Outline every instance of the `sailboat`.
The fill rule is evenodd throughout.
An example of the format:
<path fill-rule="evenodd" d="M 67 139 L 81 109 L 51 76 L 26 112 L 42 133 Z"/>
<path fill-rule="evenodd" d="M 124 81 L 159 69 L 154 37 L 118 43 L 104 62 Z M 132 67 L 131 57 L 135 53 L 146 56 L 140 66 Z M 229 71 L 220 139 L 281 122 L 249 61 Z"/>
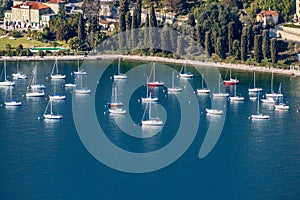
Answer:
<path fill-rule="evenodd" d="M 142 126 L 161 126 L 163 125 L 163 121 L 158 117 L 152 117 L 152 102 L 148 102 L 145 109 L 142 120 Z M 145 117 L 147 110 L 148 112 L 148 119 L 145 119 Z"/>
<path fill-rule="evenodd" d="M 80 62 L 78 58 L 78 64 L 77 69 L 78 67 L 77 71 L 74 71 L 74 74 L 77 75 L 85 75 L 88 73 L 82 69 L 80 69 Z"/>
<path fill-rule="evenodd" d="M 230 95 L 227 93 L 221 93 L 220 89 L 221 91 L 220 86 L 221 88 L 221 74 L 219 74 L 219 89 L 218 93 L 213 93 L 213 97 L 227 97 Z"/>
<path fill-rule="evenodd" d="M 197 89 L 197 93 L 200 94 L 206 94 L 210 93 L 210 89 L 206 88 L 204 88 L 204 75 L 202 72 L 202 79 L 201 88 L 199 89 Z"/>
<path fill-rule="evenodd" d="M 155 64 L 154 62 L 149 76 L 149 80 L 147 84 L 148 86 L 152 87 L 156 87 L 163 86 L 164 84 L 164 82 L 160 81 L 156 81 L 155 78 Z M 152 74 L 153 78 L 153 79 L 150 83 L 150 78 Z"/>
<path fill-rule="evenodd" d="M 108 103 L 109 107 L 119 107 L 123 106 L 123 103 L 117 100 L 117 88 L 115 83 L 113 83 L 112 92 L 111 101 L 112 102 Z"/>
<path fill-rule="evenodd" d="M 149 77 L 147 77 L 146 92 L 146 97 L 142 98 L 141 97 L 141 101 L 144 103 L 145 102 L 154 102 L 158 101 L 158 98 L 156 97 L 152 97 L 150 92 L 150 96 L 149 93 L 149 84 L 148 83 Z"/>
<path fill-rule="evenodd" d="M 82 78 L 83 80 L 83 75 L 80 75 L 76 78 L 79 78 L 80 85 L 79 88 L 74 88 L 74 92 L 78 94 L 89 94 L 91 91 L 89 88 L 81 86 L 83 85 L 82 80 L 83 82 Z"/>
<path fill-rule="evenodd" d="M 4 60 L 4 81 L 0 81 L 0 86 L 14 86 L 15 84 L 15 82 L 9 81 L 7 80 L 6 69 L 6 60 Z"/>
<path fill-rule="evenodd" d="M 273 89 L 273 84 L 274 76 L 272 71 L 271 85 L 271 89 L 270 93 L 267 93 L 266 96 L 268 98 L 277 98 L 281 97 L 282 99 L 283 95 L 281 92 L 281 84 L 280 82 L 278 93 L 275 93 Z"/>
<path fill-rule="evenodd" d="M 244 101 L 245 99 L 245 98 L 241 96 L 237 96 L 236 91 L 236 87 L 237 87 L 235 83 L 234 86 L 234 96 L 229 98 L 231 99 L 229 100 L 234 101 Z M 236 78 L 235 80 L 237 80 Z"/>
<path fill-rule="evenodd" d="M 36 83 L 37 77 L 37 66 L 36 64 L 33 70 L 33 78 L 32 76 L 33 81 L 31 87 L 31 88 L 38 89 L 46 89 L 45 85 L 43 84 L 38 84 Z"/>
<path fill-rule="evenodd" d="M 119 57 L 118 64 L 118 70 L 117 74 L 114 75 L 114 79 L 127 79 L 127 75 L 120 72 L 120 63 L 121 59 Z"/>
<path fill-rule="evenodd" d="M 256 85 L 256 80 L 255 71 L 254 73 L 254 83 L 253 88 L 249 88 L 248 91 L 250 93 L 255 93 L 263 91 L 263 89 L 261 88 L 257 88 Z"/>
<path fill-rule="evenodd" d="M 20 106 L 21 104 L 21 102 L 16 100 L 12 100 L 12 88 L 13 87 L 9 86 L 10 94 L 10 99 L 11 100 L 7 101 L 4 102 L 5 106 Z"/>
<path fill-rule="evenodd" d="M 179 77 L 180 76 L 182 78 L 191 78 L 195 76 L 190 72 L 187 72 L 186 69 L 186 63 L 184 63 L 180 71 Z"/>
<path fill-rule="evenodd" d="M 61 95 L 56 93 L 56 80 L 54 83 L 54 94 L 53 95 L 49 95 L 49 98 L 52 100 L 65 100 L 66 98 L 66 96 L 65 95 Z"/>
<path fill-rule="evenodd" d="M 49 100 L 43 115 L 44 119 L 53 119 L 57 120 L 59 119 L 63 119 L 63 116 L 59 114 L 54 114 L 53 111 L 52 105 L 52 101 L 51 99 Z M 49 106 L 50 104 L 50 113 L 46 114 Z"/>
<path fill-rule="evenodd" d="M 235 78 L 236 79 L 230 78 L 232 77 L 231 74 L 231 66 L 230 68 L 230 76 L 229 80 L 224 80 L 224 85 L 237 85 L 239 82 L 239 80 Z"/>
<path fill-rule="evenodd" d="M 280 103 L 274 105 L 274 106 L 276 110 L 289 110 L 290 108 L 288 105 L 282 102 Z"/>
<path fill-rule="evenodd" d="M 270 117 L 271 116 L 261 114 L 260 111 L 260 106 L 259 108 L 260 100 L 259 102 L 260 94 L 258 94 L 257 109 L 257 114 L 254 114 L 249 117 L 253 120 L 269 119 Z"/>
<path fill-rule="evenodd" d="M 168 92 L 174 93 L 172 92 L 178 92 L 182 91 L 182 88 L 178 87 L 174 87 L 174 72 L 173 70 L 172 77 L 172 87 L 170 88 L 168 88 Z"/>
<path fill-rule="evenodd" d="M 27 79 L 27 76 L 21 72 L 19 70 L 18 60 L 17 63 L 17 72 L 12 74 L 12 77 L 15 79 Z"/>
<path fill-rule="evenodd" d="M 27 88 L 26 95 L 26 97 L 43 97 L 45 94 L 44 90 L 41 89 L 46 87 L 42 84 L 36 84 L 36 80 L 37 66 L 35 66 L 33 70 L 33 72 L 32 79 L 31 79 Z"/>
<path fill-rule="evenodd" d="M 52 79 L 65 79 L 66 77 L 66 75 L 59 74 L 58 71 L 58 63 L 56 58 L 54 65 L 52 69 L 51 75 L 50 75 Z M 55 74 L 53 73 L 56 72 Z"/>

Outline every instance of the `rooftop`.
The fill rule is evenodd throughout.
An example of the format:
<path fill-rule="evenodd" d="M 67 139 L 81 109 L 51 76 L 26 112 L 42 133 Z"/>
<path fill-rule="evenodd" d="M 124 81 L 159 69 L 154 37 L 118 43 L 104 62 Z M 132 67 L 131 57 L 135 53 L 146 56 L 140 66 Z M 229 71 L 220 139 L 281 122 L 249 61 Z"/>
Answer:
<path fill-rule="evenodd" d="M 278 12 L 271 10 L 269 10 L 265 11 L 267 10 L 262 10 L 261 12 L 256 15 L 269 16 L 278 16 Z"/>
<path fill-rule="evenodd" d="M 38 10 L 50 8 L 48 6 L 40 2 L 30 1 L 26 1 L 28 2 L 24 2 L 24 3 L 13 6 L 11 7 L 14 8 L 22 8 L 29 7 L 30 9 L 34 9 Z"/>

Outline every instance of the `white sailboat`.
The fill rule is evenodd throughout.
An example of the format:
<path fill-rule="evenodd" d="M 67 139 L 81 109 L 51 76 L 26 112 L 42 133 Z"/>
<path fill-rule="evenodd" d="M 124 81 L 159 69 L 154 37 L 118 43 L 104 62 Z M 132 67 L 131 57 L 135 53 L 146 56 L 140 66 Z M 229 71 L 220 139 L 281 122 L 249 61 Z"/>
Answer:
<path fill-rule="evenodd" d="M 112 93 L 111 97 L 111 101 L 112 102 L 108 103 L 109 107 L 119 107 L 123 106 L 123 103 L 119 101 L 118 102 L 117 96 L 118 96 L 116 84 L 114 83 L 113 82 Z"/>
<path fill-rule="evenodd" d="M 210 89 L 206 88 L 204 88 L 204 75 L 202 72 L 202 79 L 201 88 L 199 89 L 197 89 L 197 93 L 200 94 L 206 94 L 210 93 Z"/>
<path fill-rule="evenodd" d="M 121 60 L 119 57 L 118 64 L 118 70 L 117 74 L 114 75 L 114 79 L 127 79 L 127 75 L 120 72 L 120 64 Z"/>
<path fill-rule="evenodd" d="M 50 77 L 53 79 L 65 79 L 66 77 L 66 75 L 60 74 L 58 72 L 58 63 L 56 58 L 53 68 L 52 67 L 52 71 Z"/>
<path fill-rule="evenodd" d="M 219 74 L 219 89 L 218 93 L 213 93 L 213 97 L 229 97 L 229 94 L 227 93 L 221 93 L 220 89 L 221 91 L 220 86 L 221 88 L 221 74 Z"/>
<path fill-rule="evenodd" d="M 77 75 L 85 75 L 88 73 L 82 69 L 80 69 L 80 62 L 78 58 L 78 64 L 77 69 L 78 67 L 77 71 L 74 71 L 74 74 Z"/>
<path fill-rule="evenodd" d="M 290 108 L 287 104 L 283 103 L 278 103 L 280 104 L 275 104 L 274 106 L 276 110 L 289 110 Z"/>
<path fill-rule="evenodd" d="M 45 96 L 45 94 L 44 90 L 41 89 L 46 87 L 42 84 L 36 84 L 37 68 L 37 66 L 35 66 L 33 70 L 33 72 L 32 79 L 31 79 L 27 88 L 26 95 L 26 97 L 41 97 Z"/>
<path fill-rule="evenodd" d="M 49 95 L 49 98 L 52 100 L 65 100 L 66 98 L 66 96 L 65 95 L 61 95 L 56 93 L 56 81 L 54 81 L 54 91 L 53 95 Z"/>
<path fill-rule="evenodd" d="M 174 72 L 173 70 L 172 77 L 172 87 L 170 88 L 168 88 L 168 92 L 173 93 L 182 91 L 182 88 L 180 87 L 175 87 L 174 84 Z"/>
<path fill-rule="evenodd" d="M 190 72 L 189 73 L 186 69 L 186 63 L 184 63 L 180 71 L 179 77 L 180 76 L 182 78 L 191 78 L 195 76 Z"/>
<path fill-rule="evenodd" d="M 237 96 L 236 91 L 236 87 L 237 87 L 235 83 L 234 86 L 234 96 L 229 98 L 231 99 L 229 100 L 234 101 L 244 101 L 245 99 L 245 98 L 241 96 Z"/>
<path fill-rule="evenodd" d="M 163 121 L 158 117 L 152 117 L 152 102 L 148 102 L 145 109 L 142 120 L 142 126 L 161 126 L 163 125 Z M 145 119 L 145 117 L 147 110 L 148 112 L 148 119 Z"/>
<path fill-rule="evenodd" d="M 155 102 L 159 100 L 158 99 L 157 97 L 152 97 L 150 92 L 150 96 L 149 93 L 149 87 L 148 83 L 149 77 L 147 77 L 146 92 L 146 97 L 142 97 L 141 100 L 143 103 L 151 102 Z"/>
<path fill-rule="evenodd" d="M 253 88 L 249 88 L 248 91 L 250 93 L 255 93 L 263 91 L 263 89 L 261 88 L 257 88 L 256 85 L 256 80 L 255 71 L 254 73 L 254 83 Z"/>
<path fill-rule="evenodd" d="M 125 110 L 121 108 L 110 108 L 109 111 L 109 113 L 114 114 L 126 114 L 126 110 Z"/>
<path fill-rule="evenodd" d="M 278 91 L 278 93 L 275 93 L 273 89 L 273 84 L 274 76 L 272 71 L 271 85 L 271 89 L 270 93 L 267 93 L 266 96 L 268 98 L 283 98 L 283 94 L 281 92 L 281 83 L 280 83 Z"/>
<path fill-rule="evenodd" d="M 261 102 L 267 104 L 274 104 L 277 102 L 273 99 L 275 98 L 268 97 L 270 98 L 261 99 Z"/>
<path fill-rule="evenodd" d="M 147 85 L 151 87 L 156 87 L 163 86 L 164 84 L 164 82 L 160 81 L 156 81 L 155 78 L 155 73 L 156 75 L 155 68 L 155 64 L 154 62 L 149 76 L 149 81 L 148 79 Z M 153 77 L 152 81 L 150 81 L 150 77 L 152 76 Z"/>
<path fill-rule="evenodd" d="M 80 84 L 78 88 L 74 88 L 74 92 L 77 94 L 90 94 L 91 90 L 89 88 L 85 87 L 83 87 L 83 82 L 82 84 L 83 80 L 83 75 L 79 75 L 76 77 L 80 79 L 76 81 L 79 81 L 80 83 Z"/>
<path fill-rule="evenodd" d="M 239 82 L 239 80 L 235 78 L 235 79 L 232 78 L 231 73 L 231 66 L 230 69 L 230 76 L 229 80 L 224 80 L 224 85 L 237 85 Z"/>
<path fill-rule="evenodd" d="M 27 76 L 21 72 L 19 70 L 18 60 L 17 62 L 17 72 L 16 73 L 12 73 L 12 77 L 15 79 L 27 79 Z"/>
<path fill-rule="evenodd" d="M 6 60 L 4 60 L 4 81 L 0 81 L 0 86 L 14 86 L 15 84 L 15 82 L 9 81 L 7 80 L 6 67 Z"/>
<path fill-rule="evenodd" d="M 49 100 L 43 115 L 44 119 L 53 119 L 57 120 L 59 119 L 63 119 L 63 116 L 59 114 L 54 114 L 53 111 L 52 105 L 52 101 L 51 99 Z M 47 111 L 50 104 L 50 113 L 47 114 Z"/>
<path fill-rule="evenodd" d="M 224 113 L 224 111 L 222 110 L 214 109 L 210 109 L 206 108 L 206 112 L 207 114 L 216 115 L 223 115 Z"/>
<path fill-rule="evenodd" d="M 11 100 L 7 101 L 4 102 L 5 106 L 20 106 L 21 104 L 21 102 L 16 100 L 13 100 L 12 97 L 12 88 L 13 87 L 9 86 L 10 94 L 10 99 Z"/>
<path fill-rule="evenodd" d="M 258 94 L 257 109 L 257 114 L 254 114 L 249 117 L 253 120 L 257 120 L 268 119 L 271 117 L 268 115 L 264 115 L 261 113 L 260 112 L 260 108 L 259 106 L 260 102 L 259 100 L 260 94 Z"/>

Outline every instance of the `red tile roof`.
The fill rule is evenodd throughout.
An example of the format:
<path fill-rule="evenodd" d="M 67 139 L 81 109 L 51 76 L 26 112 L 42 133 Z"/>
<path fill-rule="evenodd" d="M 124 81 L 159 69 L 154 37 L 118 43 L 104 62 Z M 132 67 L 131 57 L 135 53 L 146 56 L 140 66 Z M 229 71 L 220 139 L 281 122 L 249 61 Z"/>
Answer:
<path fill-rule="evenodd" d="M 26 2 L 24 2 L 24 3 L 13 6 L 11 7 L 14 8 L 20 8 L 22 6 L 29 6 L 31 10 L 32 9 L 36 9 L 38 10 L 50 8 L 48 6 L 40 2 L 28 1 Z"/>
<path fill-rule="evenodd" d="M 50 0 L 46 3 L 55 3 L 56 4 L 65 2 L 62 0 Z"/>
<path fill-rule="evenodd" d="M 269 10 L 265 11 L 267 10 L 263 10 L 257 15 L 268 16 L 278 16 L 278 12 L 271 10 Z"/>

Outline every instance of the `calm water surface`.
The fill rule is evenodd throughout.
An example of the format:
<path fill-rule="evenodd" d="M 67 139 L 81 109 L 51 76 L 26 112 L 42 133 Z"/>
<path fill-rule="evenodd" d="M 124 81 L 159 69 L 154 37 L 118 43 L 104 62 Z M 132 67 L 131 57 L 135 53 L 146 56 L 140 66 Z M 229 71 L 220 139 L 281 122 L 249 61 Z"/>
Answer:
<path fill-rule="evenodd" d="M 204 109 L 211 106 L 211 100 L 209 96 L 197 96 L 200 112 L 199 128 L 198 133 L 193 143 L 180 159 L 162 170 L 143 174 L 132 174 L 120 172 L 107 167 L 99 162 L 89 153 L 81 142 L 75 128 L 72 112 L 72 90 L 63 87 L 65 83 L 74 83 L 72 72 L 77 69 L 77 61 L 59 61 L 61 73 L 68 75 L 66 80 L 56 82 L 56 92 L 67 95 L 66 101 L 55 102 L 53 107 L 54 111 L 63 114 L 64 120 L 53 122 L 37 118 L 43 115 L 47 102 L 47 95 L 53 94 L 54 84 L 49 77 L 54 62 L 19 62 L 20 70 L 30 76 L 34 64 L 38 64 L 38 82 L 46 85 L 46 98 L 26 98 L 25 93 L 30 79 L 26 80 L 17 80 L 16 85 L 13 89 L 13 97 L 22 101 L 22 107 L 10 108 L 3 106 L 4 102 L 10 95 L 6 87 L 0 87 L 0 199 L 146 199 L 299 199 L 300 191 L 300 79 L 276 74 L 273 82 L 276 91 L 281 81 L 285 100 L 292 108 L 285 112 L 276 111 L 267 105 L 261 105 L 261 112 L 270 115 L 270 120 L 253 122 L 247 118 L 256 112 L 257 102 L 248 100 L 247 89 L 252 86 L 253 73 L 233 71 L 233 76 L 237 76 L 240 82 L 237 88 L 237 93 L 244 95 L 246 102 L 226 102 L 227 110 L 224 128 L 219 140 L 213 150 L 203 159 L 198 159 L 198 153 L 210 123 L 217 119 L 213 117 L 205 116 Z M 125 134 L 116 126 L 114 117 L 107 114 L 106 103 L 110 101 L 112 82 L 111 76 L 117 72 L 117 63 L 113 63 L 105 72 L 103 77 L 99 81 L 95 99 L 97 115 L 99 122 L 105 131 L 107 137 L 118 146 L 131 152 L 149 152 L 159 149 L 167 144 L 174 138 L 180 119 L 179 103 L 176 96 L 167 93 L 165 87 L 151 92 L 159 97 L 159 104 L 164 107 L 168 115 L 168 120 L 163 130 L 155 136 L 145 139 L 137 139 Z M 132 95 L 129 106 L 130 115 L 135 124 L 139 125 L 146 106 L 137 100 L 146 94 L 146 88 L 142 84 Z M 256 84 L 269 93 L 271 74 L 266 73 L 257 73 Z M 180 81 L 175 77 L 175 84 L 184 87 L 189 82 L 195 90 L 200 86 L 201 78 L 197 71 L 189 68 L 196 76 L 191 81 Z M 126 72 L 133 67 L 142 64 L 137 62 L 122 63 L 122 70 Z M 9 75 L 16 71 L 16 62 L 7 62 L 7 71 Z M 163 71 L 158 76 L 171 81 L 171 74 Z M 127 90 L 118 83 L 118 94 L 122 100 L 122 93 Z M 97 65 L 97 61 L 87 61 L 87 65 Z M 224 79 L 228 70 L 220 70 Z M 234 88 L 230 87 L 225 90 L 233 94 Z M 175 65 L 170 65 L 179 71 L 181 66 Z M 136 74 L 141 77 L 146 78 L 146 74 Z M 118 119 L 122 122 L 122 116 Z"/>

